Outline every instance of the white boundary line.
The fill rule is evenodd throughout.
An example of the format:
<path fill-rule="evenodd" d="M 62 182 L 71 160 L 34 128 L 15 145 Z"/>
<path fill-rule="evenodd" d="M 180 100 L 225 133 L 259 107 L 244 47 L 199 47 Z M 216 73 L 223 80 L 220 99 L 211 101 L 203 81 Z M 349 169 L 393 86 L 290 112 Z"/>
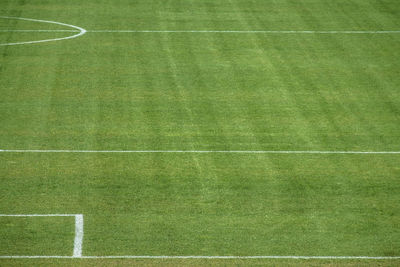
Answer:
<path fill-rule="evenodd" d="M 54 24 L 69 27 L 80 31 L 77 34 L 65 37 L 59 38 L 48 39 L 35 41 L 20 42 L 12 43 L 8 43 L 0 44 L 0 46 L 7 46 L 16 45 L 31 44 L 56 41 L 71 39 L 76 38 L 85 34 L 86 30 L 80 27 L 68 24 L 52 21 L 42 20 L 27 18 L 16 17 L 0 16 L 0 18 L 21 20 L 37 22 L 44 23 Z"/>
<path fill-rule="evenodd" d="M 246 154 L 400 154 L 400 151 L 277 151 L 260 150 L 248 151 L 234 150 L 230 151 L 226 150 L 166 150 L 27 150 L 5 149 L 0 149 L 0 153 L 223 153 Z"/>
<path fill-rule="evenodd" d="M 276 34 L 399 34 L 400 30 L 386 31 L 351 31 L 353 30 L 345 31 L 321 31 L 299 30 L 257 30 L 253 31 L 249 30 L 86 30 L 86 33 L 253 33 Z M 81 32 L 76 30 L 35 30 L 12 30 L 4 29 L 0 31 L 1 32 Z M 66 23 L 62 25 L 67 25 Z"/>
<path fill-rule="evenodd" d="M 75 219 L 75 235 L 74 242 L 73 255 L 72 257 L 68 256 L 68 258 L 78 258 L 82 256 L 82 248 L 84 231 L 83 230 L 83 215 L 81 214 L 0 214 L 0 217 L 74 217 Z M 48 256 L 0 256 L 0 259 L 3 258 L 35 257 L 50 257 Z M 49 256 L 52 257 L 64 257 L 62 256 Z"/>
<path fill-rule="evenodd" d="M 77 214 L 0 214 L 0 217 L 73 217 L 77 216 Z"/>
<path fill-rule="evenodd" d="M 89 30 L 86 32 L 95 33 L 253 33 L 276 34 L 399 34 L 400 30 L 390 31 L 331 31 L 327 31 L 293 30 Z"/>
<path fill-rule="evenodd" d="M 80 32 L 77 30 L 50 30 L 46 29 L 38 30 L 22 30 L 24 29 L 18 30 L 19 29 L 13 30 L 3 30 L 5 29 L 1 30 L 0 28 L 0 32 Z"/>
<path fill-rule="evenodd" d="M 351 260 L 355 259 L 366 260 L 396 260 L 400 259 L 400 256 L 146 256 L 125 255 L 123 256 L 82 256 L 78 257 L 70 256 L 0 256 L 0 259 L 49 259 L 53 258 L 62 259 L 321 259 L 344 260 Z"/>

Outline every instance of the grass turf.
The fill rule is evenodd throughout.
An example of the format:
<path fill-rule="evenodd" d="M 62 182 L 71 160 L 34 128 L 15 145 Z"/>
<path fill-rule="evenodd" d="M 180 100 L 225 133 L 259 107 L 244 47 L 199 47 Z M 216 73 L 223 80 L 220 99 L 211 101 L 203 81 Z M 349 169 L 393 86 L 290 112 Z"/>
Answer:
<path fill-rule="evenodd" d="M 22 266 L 72 266 L 100 266 L 154 266 L 265 266 L 266 264 L 274 266 L 319 266 L 330 267 L 337 266 L 354 267 L 377 266 L 382 267 L 399 265 L 397 260 L 372 260 L 368 261 L 362 260 L 346 260 L 342 261 L 332 260 L 256 260 L 206 260 L 202 259 L 178 260 L 153 260 L 144 259 L 135 260 L 131 259 L 115 260 L 110 259 L 106 260 L 86 259 L 75 259 L 71 260 L 59 259 L 33 259 L 25 259 L 17 261 L 11 260 L 2 260 L 3 265 Z"/>
<path fill-rule="evenodd" d="M 35 45 L 0 46 L 0 149 L 233 150 L 337 150 L 398 151 L 400 138 L 400 62 L 400 34 L 297 34 L 165 33 L 88 33 L 78 39 Z M 399 155 L 200 155 L 148 154 L 126 155 L 1 154 L 0 213 L 83 213 L 85 217 L 84 255 L 334 255 L 399 256 Z M 84 1 L 6 1 L 0 7 L 0 15 L 59 21 L 93 30 L 399 30 L 400 5 L 395 1 L 249 1 Z M 59 33 L 32 33 L 0 32 L 0 42 L 12 42 L 64 36 Z M 46 25 L 0 18 L 0 29 L 44 29 Z M 5 255 L 22 227 L 15 227 L 14 234 L 1 234 L 0 253 Z M 58 252 L 67 254 L 73 240 L 65 231 L 65 247 Z M 49 246 L 45 243 L 34 254 L 46 254 Z M 48 224 L 37 221 L 30 227 L 47 228 Z M 0 219 L 1 228 L 11 224 L 11 220 Z M 52 238 L 61 234 L 54 230 Z M 66 230 L 74 225 L 65 223 Z M 59 29 L 54 24 L 48 29 Z"/>

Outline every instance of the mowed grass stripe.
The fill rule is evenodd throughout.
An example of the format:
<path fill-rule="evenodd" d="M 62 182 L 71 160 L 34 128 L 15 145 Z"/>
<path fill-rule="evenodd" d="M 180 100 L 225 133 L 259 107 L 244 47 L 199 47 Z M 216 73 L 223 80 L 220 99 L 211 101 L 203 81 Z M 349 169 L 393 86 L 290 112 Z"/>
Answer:
<path fill-rule="evenodd" d="M 264 51 L 264 60 L 257 64 L 255 58 L 259 57 L 259 54 L 255 54 L 247 44 L 248 48 L 244 49 L 242 53 L 236 56 L 236 59 L 225 58 L 225 66 L 221 66 L 221 61 L 224 62 L 224 59 L 219 57 L 216 58 L 214 68 L 208 67 L 199 70 L 205 75 L 202 76 L 208 78 L 214 83 L 221 79 L 219 88 L 225 89 L 217 94 L 215 90 L 208 90 L 203 87 L 200 82 L 191 82 L 196 76 L 188 73 L 192 71 L 183 71 L 187 64 L 179 63 L 179 61 L 185 60 L 185 58 L 192 57 L 192 55 L 186 55 L 182 53 L 175 57 L 184 57 L 177 61 L 177 71 L 186 78 L 188 91 L 192 96 L 198 97 L 201 90 L 204 94 L 209 93 L 208 97 L 204 97 L 204 102 L 207 101 L 203 106 L 207 104 L 213 104 L 218 105 L 221 112 L 218 118 L 226 116 L 225 120 L 222 120 L 225 128 L 234 128 L 232 124 L 226 122 L 237 121 L 234 125 L 239 127 L 248 122 L 256 123 L 260 129 L 259 137 L 268 134 L 267 138 L 263 137 L 263 146 L 271 146 L 265 148 L 267 151 L 272 145 L 280 143 L 278 137 L 283 135 L 292 135 L 287 143 L 284 150 L 290 150 L 296 148 L 301 150 L 304 149 L 305 143 L 314 143 L 310 148 L 320 150 L 321 146 L 318 145 L 318 138 L 324 137 L 329 140 L 321 140 L 320 143 L 330 142 L 330 146 L 336 150 L 340 141 L 349 136 L 348 138 L 355 135 L 347 125 L 354 125 L 354 120 L 359 119 L 355 116 L 351 117 L 354 110 L 344 111 L 343 106 L 346 108 L 351 104 L 355 103 L 363 109 L 362 112 L 364 113 L 365 106 L 363 100 L 358 104 L 352 100 L 351 102 L 341 104 L 340 102 L 344 100 L 341 97 L 343 91 L 336 89 L 332 91 L 331 89 L 328 90 L 319 84 L 326 84 L 323 77 L 329 72 L 321 70 L 321 68 L 326 68 L 331 71 L 332 68 L 327 68 L 327 62 L 330 62 L 333 56 L 322 53 L 323 58 L 318 59 L 322 55 L 314 52 L 313 60 L 308 59 L 307 63 L 312 65 L 307 67 L 307 65 L 298 67 L 299 61 L 291 59 L 300 56 L 293 53 L 292 50 L 279 52 L 279 49 L 274 48 L 269 54 Z M 163 96 L 169 96 L 170 101 L 167 101 L 167 105 L 172 107 L 157 107 L 147 114 L 136 113 L 136 110 L 132 110 L 132 106 L 126 103 L 128 109 L 126 111 L 136 115 L 130 117 L 130 120 L 121 121 L 121 119 L 115 118 L 113 111 L 107 115 L 111 118 L 101 131 L 108 136 L 115 136 L 114 133 L 109 133 L 114 129 L 116 130 L 125 128 L 127 132 L 124 136 L 121 136 L 115 141 L 108 140 L 108 144 L 114 143 L 113 148 L 119 149 L 122 144 L 130 143 L 129 140 L 133 140 L 125 135 L 131 133 L 129 136 L 136 135 L 136 131 L 141 132 L 139 134 L 147 131 L 140 128 L 140 119 L 147 116 L 154 116 L 150 114 L 162 113 L 164 117 L 166 113 L 172 113 L 169 120 L 166 120 L 161 128 L 168 128 L 169 138 L 164 136 L 164 140 L 161 140 L 161 144 L 166 147 L 169 144 L 178 142 L 174 136 L 179 136 L 179 131 L 175 132 L 171 131 L 179 127 L 190 127 L 186 125 L 186 118 L 180 119 L 178 114 L 174 114 L 173 111 L 178 106 L 170 102 L 174 100 L 173 83 L 159 89 L 150 90 L 150 92 L 160 95 L 163 89 Z M 110 77 L 104 78 L 109 84 L 109 87 L 112 83 L 116 91 L 119 88 L 125 88 L 126 94 L 135 96 L 132 90 L 128 91 L 128 88 L 142 88 L 134 92 L 144 99 L 153 93 L 145 95 L 142 91 L 149 90 L 144 82 L 144 78 L 155 79 L 154 73 L 149 68 L 139 81 L 128 77 L 123 81 Z M 249 117 L 248 115 L 239 114 L 239 116 L 230 115 L 228 105 L 217 100 L 222 99 L 222 101 L 227 102 L 228 101 L 232 102 L 229 105 L 240 107 L 240 105 L 244 102 L 243 95 L 251 97 L 244 107 L 247 110 L 247 106 L 254 107 L 257 116 Z M 240 88 L 244 92 L 238 92 L 238 90 L 231 97 L 239 96 L 240 98 L 233 101 L 229 97 L 225 97 L 229 93 L 229 88 L 235 88 L 237 78 L 223 74 L 229 73 L 230 69 L 235 68 L 235 60 L 240 68 L 235 75 L 245 75 L 241 78 L 243 81 Z M 290 110 L 294 108 L 290 106 L 293 102 L 285 103 L 287 99 L 281 98 L 280 92 L 276 90 L 282 87 L 282 83 L 289 83 L 288 78 L 291 78 L 292 82 L 286 85 L 287 89 L 284 89 L 290 93 L 286 98 L 293 97 L 302 106 L 299 106 L 299 110 L 295 111 Z M 218 135 L 213 134 L 216 130 L 218 134 L 218 129 L 211 129 L 206 132 L 213 136 L 214 139 L 210 142 L 197 141 L 198 143 L 208 144 L 204 146 L 215 148 L 222 143 L 226 144 L 226 142 L 219 142 L 218 138 L 222 139 L 222 134 Z M 143 63 L 133 63 L 126 58 L 122 62 L 125 62 L 127 69 L 124 72 L 133 71 L 133 67 L 138 64 L 137 69 L 142 69 L 140 64 L 146 64 L 146 58 L 150 57 L 150 54 L 143 59 Z M 227 131 L 225 135 L 231 134 L 236 136 L 242 135 L 244 138 L 251 138 L 245 130 L 247 127 L 244 127 L 243 132 L 240 129 Z M 73 116 L 72 118 L 67 117 L 65 119 L 72 120 L 74 122 L 74 127 L 83 127 L 83 125 L 88 125 L 82 120 L 82 116 Z M 100 100 L 104 110 L 108 112 L 115 106 L 117 108 L 119 104 L 116 103 L 111 105 L 108 103 L 107 97 Z M 268 41 L 262 37 L 262 43 L 259 44 L 261 49 L 276 45 L 275 41 L 283 38 L 277 38 L 271 41 Z M 270 68 L 264 70 L 260 69 L 263 66 L 262 63 L 271 61 L 271 57 L 275 63 L 276 70 L 271 72 Z M 259 146 L 248 139 L 240 148 L 246 150 L 251 148 L 255 150 Z M 195 119 L 200 123 L 203 119 L 207 109 L 195 110 Z M 302 39 L 301 42 L 309 45 L 304 46 L 303 51 L 310 53 L 311 51 L 306 50 L 319 43 Z M 379 87 L 385 88 L 383 90 L 376 90 L 383 93 L 381 95 L 387 94 L 387 90 L 392 87 L 393 83 L 397 81 L 392 79 L 389 82 L 388 86 L 384 87 L 378 84 Z M 357 137 L 357 140 L 348 140 L 342 145 L 340 143 L 340 150 L 350 149 L 352 147 L 345 147 L 347 143 L 353 144 L 354 142 L 361 139 Z M 311 133 L 302 132 L 300 136 L 296 131 L 302 130 L 305 127 L 304 123 L 310 124 L 306 126 L 311 128 Z M 396 130 L 395 118 L 391 115 L 392 118 L 387 123 L 394 131 Z M 335 70 L 335 76 L 332 79 L 334 82 L 338 82 L 338 78 L 343 75 L 344 72 Z M 276 75 L 282 75 L 283 77 L 280 81 L 274 84 L 270 80 Z M 340 103 L 340 105 L 331 106 L 333 107 L 326 111 L 322 110 L 320 114 L 317 113 L 318 109 L 327 109 L 325 106 L 335 104 L 335 101 Z M 376 136 L 382 128 L 377 126 L 378 131 L 370 133 L 370 139 L 377 140 Z M 301 122 L 302 120 L 297 120 L 303 116 L 307 120 L 304 123 L 298 123 L 299 124 L 289 125 L 293 120 L 294 117 L 297 124 L 297 121 Z M 169 37 L 171 41 L 180 43 L 185 37 Z M 311 79 L 305 76 L 304 73 L 313 73 L 308 71 L 315 71 L 316 78 Z M 237 149 L 231 146 L 240 142 L 240 140 L 230 140 L 229 149 Z M 343 116 L 349 116 L 351 120 L 346 123 L 338 118 Z M 337 135 L 339 138 L 333 136 L 337 130 L 343 128 L 347 130 Z M 323 93 L 323 99 L 316 101 L 316 96 L 319 96 L 314 92 Z M 225 44 L 217 51 L 220 55 L 224 48 L 229 47 L 229 44 Z M 392 146 L 383 146 L 384 150 L 389 150 L 394 146 L 395 142 L 391 143 Z M 374 145 L 374 150 L 381 150 L 382 144 Z M 75 136 L 74 139 L 78 139 L 81 144 L 87 143 L 78 136 Z M 108 97 L 118 97 L 117 93 L 107 93 Z M 361 126 L 373 122 L 365 118 Z M 390 102 L 394 102 L 392 105 L 395 106 L 397 99 L 392 97 L 389 99 Z M 154 69 L 159 69 L 163 71 L 164 66 L 154 65 Z M 254 101 L 263 99 L 264 103 L 254 104 Z M 368 146 L 357 145 L 358 151 Z M 163 51 L 162 46 L 159 51 L 159 55 L 162 59 Z M 344 84 L 352 80 L 345 76 Z M 390 138 L 382 138 L 383 142 L 390 142 Z M 141 101 L 135 101 L 134 105 L 141 106 Z M 213 77 L 212 72 L 218 71 L 219 75 Z M 255 60 L 255 65 L 249 64 L 249 60 Z M 66 114 L 64 116 L 68 116 L 69 112 L 60 111 L 59 113 Z M 156 118 L 149 121 L 152 124 L 156 124 Z M 329 39 L 320 46 L 327 45 L 331 39 Z M 341 61 L 337 62 L 339 67 L 344 65 L 338 63 L 343 63 L 343 57 Z M 391 74 L 390 70 L 392 66 L 389 66 L 389 72 L 385 72 L 385 75 Z M 57 124 L 62 126 L 62 120 L 57 120 Z M 190 51 L 197 51 L 192 44 Z M 62 84 L 68 80 L 59 78 Z M 391 112 L 389 109 L 382 114 L 390 114 Z M 66 102 L 68 105 L 73 105 L 74 101 Z M 146 149 L 154 149 L 154 146 L 147 146 Z M 240 43 L 233 46 L 232 49 L 236 49 Z M 232 43 L 232 39 L 226 38 L 229 43 Z M 187 143 L 191 143 L 191 138 L 188 137 Z M 332 124 L 339 120 L 338 126 Z M 374 121 L 374 123 L 382 123 L 381 120 Z M 189 128 L 185 131 L 190 134 L 191 129 Z M 179 51 L 183 46 L 178 46 L 176 48 Z M 306 88 L 315 88 L 307 92 Z M 354 94 L 358 92 L 354 90 L 349 93 Z M 195 37 L 194 40 L 195 44 L 199 39 Z M 234 53 L 228 54 L 229 56 L 234 57 Z M 76 107 L 79 109 L 85 108 L 85 106 Z M 304 58 L 312 57 L 305 54 Z M 196 49 L 205 51 L 202 47 Z M 318 130 L 316 136 L 312 133 Z M 364 143 L 370 142 L 364 138 Z M 301 144 L 301 147 L 296 147 L 296 144 Z M 85 134 L 87 137 L 94 133 Z M 59 110 L 63 106 L 57 105 Z M 242 42 L 246 45 L 247 39 Z M 378 105 L 378 107 L 384 107 L 385 105 Z M 147 137 L 139 138 L 137 140 L 141 140 Z M 73 88 L 72 91 L 78 90 L 77 88 Z M 200 38 L 200 41 L 208 38 Z M 380 100 L 373 100 L 373 105 L 375 102 Z M 92 102 L 96 95 L 90 100 Z M 363 54 L 370 51 L 363 51 Z M 245 51 L 248 55 L 242 54 Z M 71 106 L 69 109 L 76 109 Z M 355 124 L 359 129 L 360 125 Z M 360 77 L 363 81 L 365 77 Z M 338 114 L 340 110 L 343 114 Z M 328 129 L 327 124 L 331 125 Z M 209 53 L 209 56 L 215 53 Z M 296 76 L 290 73 L 296 73 Z M 121 124 L 115 122 L 121 121 Z M 275 128 L 278 131 L 274 133 Z M 307 138 L 312 141 L 306 141 Z M 199 135 L 195 134 L 194 138 Z M 334 101 L 330 101 L 332 97 Z M 385 43 L 385 40 L 380 42 Z M 283 46 L 287 45 L 285 42 Z M 122 56 L 118 57 L 120 60 Z M 166 89 L 171 88 L 165 92 Z M 265 99 L 270 100 L 266 102 Z M 76 135 L 78 131 L 73 134 Z M 273 58 L 274 55 L 278 56 Z M 325 101 L 320 103 L 321 100 Z M 191 146 L 188 146 L 189 150 Z"/>
<path fill-rule="evenodd" d="M 10 154 L 2 157 L 3 173 L 2 207 L 5 213 L 23 213 L 29 210 L 42 213 L 49 210 L 79 212 L 85 215 L 84 255 L 270 255 L 397 256 L 398 238 L 397 222 L 398 218 L 397 178 L 399 171 L 397 158 L 389 155 L 368 157 L 333 155 L 322 157 L 318 155 L 305 155 L 300 158 L 296 155 L 252 156 L 230 155 L 171 155 L 159 154 L 143 155 L 121 154 L 111 157 L 105 154 L 85 155 L 55 154 Z"/>
<path fill-rule="evenodd" d="M 74 223 L 73 219 L 64 217 L 64 218 L 59 217 L 55 218 L 45 217 L 5 217 L 1 213 L 0 218 L 0 235 L 2 241 L 0 245 L 0 258 L 4 255 L 60 255 L 67 256 L 72 255 L 74 235 Z"/>
<path fill-rule="evenodd" d="M 0 148 L 33 150 L 60 149 L 106 151 L 136 150 L 147 151 L 328 151 L 339 152 L 398 151 L 399 131 L 399 48 L 398 35 L 234 34 L 159 34 L 93 34 L 67 42 L 0 49 L 3 60 L 0 71 L 0 122 Z M 148 154 L 0 153 L 1 182 L 0 193 L 2 213 L 81 213 L 85 215 L 84 255 L 268 255 L 399 256 L 398 155 L 318 154 L 256 154 L 154 153 Z M 3 7 L 7 14 L 36 18 L 52 18 L 90 29 L 187 30 L 305 30 L 398 30 L 399 7 L 396 1 L 302 1 L 185 1 L 102 1 L 34 2 L 18 3 L 7 0 Z M 91 10 L 91 16 L 82 16 L 82 10 Z"/>

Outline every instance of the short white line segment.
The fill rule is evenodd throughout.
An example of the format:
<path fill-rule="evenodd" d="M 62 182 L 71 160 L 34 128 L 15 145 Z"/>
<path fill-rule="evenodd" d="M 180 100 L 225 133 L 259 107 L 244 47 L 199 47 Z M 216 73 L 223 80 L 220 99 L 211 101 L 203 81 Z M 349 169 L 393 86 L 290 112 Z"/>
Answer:
<path fill-rule="evenodd" d="M 247 150 L 234 150 L 230 151 L 226 150 L 28 150 L 6 149 L 0 149 L 0 153 L 225 153 L 248 154 L 400 154 L 400 151 L 294 151 L 286 151 L 253 150 L 255 151 Z"/>
<path fill-rule="evenodd" d="M 84 225 L 83 224 L 83 215 L 81 214 L 77 214 L 79 215 L 75 215 L 75 235 L 74 244 L 73 257 L 80 257 L 82 256 L 82 252 L 83 234 L 84 234 L 83 229 Z"/>
<path fill-rule="evenodd" d="M 45 40 L 29 41 L 22 42 L 6 43 L 0 44 L 0 46 L 7 46 L 16 45 L 31 44 L 48 42 L 64 40 L 76 38 L 81 36 L 85 34 L 86 30 L 82 28 L 77 26 L 59 22 L 44 20 L 35 19 L 27 18 L 16 17 L 0 16 L 0 18 L 8 19 L 12 19 L 28 21 L 44 23 L 53 24 L 69 27 L 79 31 L 78 33 L 70 36 L 60 38 L 44 39 Z"/>

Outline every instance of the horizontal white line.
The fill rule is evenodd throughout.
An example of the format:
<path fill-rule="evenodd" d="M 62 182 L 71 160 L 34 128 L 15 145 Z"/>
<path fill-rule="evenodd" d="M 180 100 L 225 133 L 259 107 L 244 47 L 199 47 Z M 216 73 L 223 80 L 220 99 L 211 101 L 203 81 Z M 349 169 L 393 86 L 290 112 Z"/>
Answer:
<path fill-rule="evenodd" d="M 0 259 L 38 259 L 42 258 L 46 259 L 51 258 L 76 259 L 339 259 L 337 260 L 346 259 L 354 259 L 375 260 L 396 259 L 400 259 L 400 256 L 350 256 L 139 256 L 131 255 L 133 256 L 126 255 L 128 256 L 83 256 L 79 257 L 67 256 L 0 256 Z"/>
<path fill-rule="evenodd" d="M 400 151 L 276 151 L 260 150 L 248 151 L 234 150 L 230 151 L 218 150 L 158 150 L 30 150 L 0 149 L 0 153 L 64 153 L 226 153 L 249 154 L 400 154 Z"/>
<path fill-rule="evenodd" d="M 87 30 L 86 33 L 251 33 L 274 34 L 399 34 L 400 30 L 386 31 L 323 31 L 297 30 L 253 30 L 255 31 L 247 30 Z M 47 29 L 39 30 L 13 30 L 4 29 L 0 31 L 1 32 L 80 32 L 76 30 L 45 30 Z"/>
<path fill-rule="evenodd" d="M 9 30 L 5 29 L 7 30 L 1 30 L 0 28 L 0 32 L 80 32 L 77 30 L 45 30 L 47 29 L 39 30 Z"/>
<path fill-rule="evenodd" d="M 72 217 L 79 216 L 82 214 L 0 214 L 0 217 Z"/>
<path fill-rule="evenodd" d="M 298 30 L 88 30 L 88 32 L 97 33 L 253 33 L 276 34 L 383 34 L 400 33 L 400 29 L 399 31 L 320 31 Z"/>

